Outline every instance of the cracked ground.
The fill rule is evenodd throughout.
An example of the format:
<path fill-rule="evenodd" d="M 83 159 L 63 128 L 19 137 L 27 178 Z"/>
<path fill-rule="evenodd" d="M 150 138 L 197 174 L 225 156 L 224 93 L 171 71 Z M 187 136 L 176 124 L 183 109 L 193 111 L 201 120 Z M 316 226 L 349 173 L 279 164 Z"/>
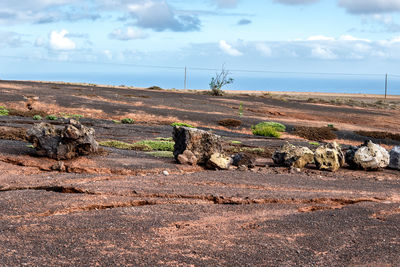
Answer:
<path fill-rule="evenodd" d="M 398 171 L 364 172 L 344 168 L 335 173 L 319 171 L 312 167 L 293 174 L 288 169 L 272 166 L 270 159 L 264 159 L 265 164 L 252 171 L 207 171 L 200 168 L 177 165 L 170 158 L 155 158 L 143 152 L 105 148 L 105 153 L 64 161 L 66 172 L 52 170 L 57 161 L 36 156 L 25 141 L 0 139 L 0 265 L 5 266 L 122 266 L 189 265 L 202 266 L 396 266 L 400 260 L 400 180 Z M 100 118 L 81 121 L 96 129 L 97 137 L 104 140 L 111 137 L 124 141 L 133 141 L 151 137 L 170 137 L 171 127 L 160 124 L 115 125 Z M 278 147 L 286 140 L 265 139 L 215 128 L 226 140 L 239 140 L 250 145 Z M 0 117 L 0 126 L 27 129 L 34 123 L 32 118 Z M 1 104 L 13 103 L 19 106 L 18 92 L 8 88 L 8 94 L 3 92 Z M 359 116 L 365 111 L 358 110 L 349 116 Z M 176 116 L 184 116 L 183 111 L 174 111 Z M 242 120 L 251 122 L 255 118 L 250 116 Z M 293 138 L 292 142 L 307 143 Z M 160 174 L 167 169 L 169 176 Z M 139 95 L 149 92 L 134 92 Z"/>

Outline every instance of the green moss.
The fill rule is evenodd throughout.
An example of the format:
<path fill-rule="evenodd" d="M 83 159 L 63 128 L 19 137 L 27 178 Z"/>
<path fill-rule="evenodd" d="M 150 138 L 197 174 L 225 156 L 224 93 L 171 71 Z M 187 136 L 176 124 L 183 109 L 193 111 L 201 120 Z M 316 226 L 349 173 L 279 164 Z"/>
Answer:
<path fill-rule="evenodd" d="M 111 147 L 120 149 L 129 150 L 135 150 L 148 151 L 152 150 L 152 148 L 146 145 L 138 144 L 137 143 L 133 144 L 115 140 L 108 140 L 110 141 L 105 141 L 99 142 L 99 145 L 107 147 Z"/>
<path fill-rule="evenodd" d="M 56 120 L 59 118 L 57 116 L 53 115 L 50 115 L 46 116 L 46 119 L 49 120 Z"/>
<path fill-rule="evenodd" d="M 0 106 L 0 116 L 8 116 L 9 115 L 9 111 L 3 106 Z"/>
<path fill-rule="evenodd" d="M 121 149 L 129 150 L 150 151 L 173 151 L 174 149 L 174 142 L 166 141 L 161 141 L 145 140 L 133 143 L 128 143 L 120 141 L 114 140 L 111 140 L 107 141 L 100 142 L 98 143 L 102 146 L 111 147 Z"/>
<path fill-rule="evenodd" d="M 126 124 L 133 124 L 134 122 L 134 120 L 130 118 L 125 118 L 121 120 L 121 123 Z"/>
<path fill-rule="evenodd" d="M 152 149 L 150 150 L 161 151 L 173 151 L 174 149 L 174 144 L 176 143 L 169 141 L 158 141 L 148 140 L 145 140 L 137 142 L 135 144 L 148 146 Z"/>
<path fill-rule="evenodd" d="M 310 145 L 319 146 L 320 146 L 320 143 L 316 142 L 309 142 Z"/>
<path fill-rule="evenodd" d="M 233 144 L 242 144 L 242 142 L 233 140 L 230 142 Z"/>
<path fill-rule="evenodd" d="M 173 152 L 171 151 L 154 151 L 150 152 L 146 152 L 146 154 L 156 157 L 161 158 L 174 158 Z"/>
<path fill-rule="evenodd" d="M 34 115 L 33 118 L 33 120 L 42 120 L 42 116 L 38 115 Z"/>
<path fill-rule="evenodd" d="M 117 124 L 121 124 L 121 121 L 117 120 L 112 120 L 113 123 Z"/>
<path fill-rule="evenodd" d="M 62 113 L 59 113 L 60 116 L 64 118 L 70 118 L 78 120 L 83 117 L 84 117 L 83 115 L 79 114 Z"/>
<path fill-rule="evenodd" d="M 180 122 L 175 122 L 170 125 L 173 127 L 180 127 L 180 126 L 184 127 L 195 128 L 195 127 L 189 124 Z"/>

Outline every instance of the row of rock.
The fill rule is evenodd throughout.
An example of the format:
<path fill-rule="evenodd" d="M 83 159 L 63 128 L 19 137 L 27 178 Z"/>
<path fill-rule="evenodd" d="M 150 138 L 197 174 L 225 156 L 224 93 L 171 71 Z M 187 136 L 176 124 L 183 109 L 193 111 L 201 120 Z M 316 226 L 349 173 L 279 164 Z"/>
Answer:
<path fill-rule="evenodd" d="M 359 147 L 351 146 L 344 155 L 340 147 L 336 142 L 324 145 L 318 147 L 315 152 L 306 147 L 300 147 L 287 143 L 273 155 L 273 160 L 276 165 L 297 168 L 302 168 L 309 164 L 315 164 L 317 168 L 321 170 L 336 171 L 346 163 L 351 167 L 356 169 L 371 170 L 379 170 L 388 167 L 400 170 L 400 147 L 395 147 L 389 154 L 386 149 L 370 141 L 367 141 Z"/>

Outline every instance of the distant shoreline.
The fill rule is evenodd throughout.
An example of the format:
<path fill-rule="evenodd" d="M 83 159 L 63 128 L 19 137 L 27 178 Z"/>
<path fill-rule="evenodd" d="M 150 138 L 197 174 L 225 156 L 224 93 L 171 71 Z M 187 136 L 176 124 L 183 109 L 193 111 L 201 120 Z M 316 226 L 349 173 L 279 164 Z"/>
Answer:
<path fill-rule="evenodd" d="M 230 95 L 248 95 L 261 96 L 265 95 L 282 96 L 284 95 L 297 96 L 302 98 L 323 97 L 329 98 L 346 97 L 352 98 L 353 97 L 360 99 L 361 98 L 374 99 L 385 99 L 383 94 L 354 93 L 352 93 L 309 92 L 285 91 L 270 91 L 240 90 L 222 90 L 226 93 Z M 137 89 L 146 90 L 151 87 L 140 87 L 132 86 L 114 85 L 87 83 L 73 82 L 53 81 L 31 80 L 8 80 L 0 79 L 0 82 L 19 83 L 44 83 L 65 85 L 88 86 L 115 88 Z M 187 89 L 165 88 L 160 88 L 160 89 L 173 92 L 206 92 L 210 89 Z M 388 100 L 400 100 L 400 95 L 392 95 L 388 94 L 387 97 Z"/>

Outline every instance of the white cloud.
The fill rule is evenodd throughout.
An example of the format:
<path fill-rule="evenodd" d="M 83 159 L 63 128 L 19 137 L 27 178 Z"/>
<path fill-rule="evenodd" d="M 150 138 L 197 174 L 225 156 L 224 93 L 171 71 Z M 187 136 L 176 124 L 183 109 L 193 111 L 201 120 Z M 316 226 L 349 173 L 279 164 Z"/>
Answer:
<path fill-rule="evenodd" d="M 355 14 L 376 14 L 381 13 L 400 12 L 400 0 L 339 0 L 339 5 L 347 10 L 347 12 Z"/>
<path fill-rule="evenodd" d="M 330 49 L 325 47 L 318 46 L 314 48 L 313 48 L 311 52 L 312 57 L 320 59 L 336 59 L 337 57 Z"/>
<path fill-rule="evenodd" d="M 62 30 L 58 32 L 56 31 L 52 31 L 50 34 L 50 47 L 54 50 L 65 50 L 63 51 L 69 50 L 73 50 L 77 47 L 76 46 L 75 42 L 65 36 L 69 33 L 68 32 L 67 30 Z"/>
<path fill-rule="evenodd" d="M 263 43 L 260 43 L 256 45 L 256 49 L 261 52 L 264 56 L 270 57 L 272 55 L 272 51 L 270 47 L 267 45 Z"/>
<path fill-rule="evenodd" d="M 112 52 L 109 50 L 104 50 L 103 53 L 107 58 L 107 59 L 111 60 L 113 57 Z"/>
<path fill-rule="evenodd" d="M 219 46 L 222 51 L 229 55 L 234 56 L 242 56 L 243 54 L 238 50 L 234 48 L 224 40 L 222 40 L 219 42 Z"/>
<path fill-rule="evenodd" d="M 307 37 L 307 41 L 334 41 L 335 39 L 335 38 L 322 35 L 318 35 L 316 36 L 312 36 L 308 38 Z"/>
<path fill-rule="evenodd" d="M 135 29 L 132 27 L 128 27 L 124 30 L 125 29 L 116 29 L 112 32 L 109 35 L 110 38 L 113 39 L 123 40 L 124 41 L 136 39 L 142 39 L 147 37 L 148 35 L 137 29 Z"/>
<path fill-rule="evenodd" d="M 364 42 L 371 43 L 371 40 L 367 39 L 359 38 L 349 35 L 343 35 L 341 36 L 340 36 L 339 40 L 344 41 L 359 41 Z"/>

